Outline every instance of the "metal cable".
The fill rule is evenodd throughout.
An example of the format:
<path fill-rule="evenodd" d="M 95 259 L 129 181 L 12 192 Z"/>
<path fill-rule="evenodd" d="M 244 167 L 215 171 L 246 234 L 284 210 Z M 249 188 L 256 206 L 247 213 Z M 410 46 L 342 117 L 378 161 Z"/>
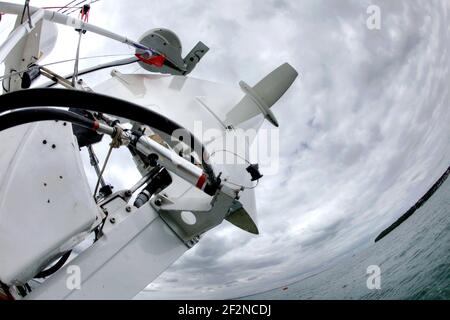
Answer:
<path fill-rule="evenodd" d="M 94 56 L 82 57 L 78 59 L 80 60 L 84 60 L 102 58 L 112 57 L 125 56 L 133 56 L 130 54 L 113 54 L 109 55 L 102 55 Z M 0 81 L 11 77 L 15 75 L 23 73 L 29 70 L 30 68 L 30 67 L 19 71 L 15 71 L 10 73 L 6 75 L 0 76 Z M 40 67 L 44 67 L 59 64 L 70 62 L 77 60 L 74 58 L 70 59 L 69 59 L 52 62 L 45 64 L 39 65 Z M 134 59 L 134 55 L 132 58 L 137 61 L 137 59 Z"/>
<path fill-rule="evenodd" d="M 78 74 L 79 68 L 78 70 L 79 64 L 79 57 L 80 53 L 81 39 L 83 34 L 83 30 L 80 30 L 79 33 L 78 46 L 77 44 L 76 56 L 74 66 L 74 71 L 72 79 L 72 86 L 75 87 L 75 85 L 78 80 Z"/>
<path fill-rule="evenodd" d="M 78 0 L 73 0 L 69 2 L 69 3 L 62 7 L 57 10 L 57 12 L 59 12 L 65 9 L 70 6 L 70 5 L 76 1 Z"/>
<path fill-rule="evenodd" d="M 95 198 L 99 188 L 101 178 L 103 177 L 103 174 L 105 170 L 110 157 L 112 152 L 113 147 L 114 148 L 111 144 L 108 153 L 106 157 L 100 173 L 97 181 L 93 196 L 95 200 Z"/>
<path fill-rule="evenodd" d="M 234 155 L 244 161 L 248 164 L 251 165 L 251 162 L 242 156 L 241 156 L 235 152 L 224 149 L 220 149 L 222 150 L 217 150 L 213 152 L 210 154 L 210 158 L 214 157 L 214 155 L 220 152 L 233 154 Z M 224 179 L 224 183 L 226 183 L 239 187 L 243 190 L 248 189 L 246 190 L 251 190 L 256 188 L 257 187 L 259 183 L 259 178 L 257 181 L 255 185 L 250 187 L 246 186 Z"/>
<path fill-rule="evenodd" d="M 75 9 L 71 11 L 66 13 L 68 15 L 72 14 L 73 13 L 79 9 L 81 8 L 75 8 Z M 101 0 L 93 0 L 95 1 L 91 1 L 90 4 L 96 3 L 97 2 Z"/>
<path fill-rule="evenodd" d="M 122 137 L 123 130 L 120 126 L 116 126 L 114 129 L 114 133 L 112 137 L 112 141 L 111 141 L 109 150 L 107 156 L 105 160 L 97 181 L 94 193 L 94 200 L 95 198 L 97 193 L 100 185 L 101 179 L 103 179 L 103 174 L 105 170 L 113 149 L 116 148 L 120 148 L 122 145 L 122 141 L 121 137 Z"/>
<path fill-rule="evenodd" d="M 83 0 L 73 5 L 73 7 L 79 6 L 80 5 L 84 3 L 85 2 L 87 1 L 85 0 Z M 62 14 L 66 14 L 66 12 L 70 11 L 70 8 L 68 8 L 61 12 Z M 69 14 L 68 12 L 67 14 Z"/>

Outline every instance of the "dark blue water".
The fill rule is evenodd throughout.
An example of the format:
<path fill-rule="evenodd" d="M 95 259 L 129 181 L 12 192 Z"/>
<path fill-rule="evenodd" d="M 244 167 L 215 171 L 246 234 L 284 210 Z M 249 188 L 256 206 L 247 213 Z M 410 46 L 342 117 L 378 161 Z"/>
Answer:
<path fill-rule="evenodd" d="M 367 249 L 357 254 L 343 260 L 328 270 L 287 286 L 244 298 L 245 299 L 450 299 L 450 178 L 444 183 L 429 200 L 406 221 L 384 238 Z M 380 289 L 368 289 L 367 284 L 367 267 L 373 265 L 379 266 L 381 273 Z"/>

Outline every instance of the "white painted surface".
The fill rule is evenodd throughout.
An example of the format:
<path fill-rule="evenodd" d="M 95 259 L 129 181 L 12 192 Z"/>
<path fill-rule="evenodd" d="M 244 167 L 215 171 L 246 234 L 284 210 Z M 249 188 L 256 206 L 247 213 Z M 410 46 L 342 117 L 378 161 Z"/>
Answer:
<path fill-rule="evenodd" d="M 2 144 L 2 151 L 0 155 L 0 280 L 8 284 L 27 281 L 33 276 L 54 257 L 59 255 L 61 251 L 76 244 L 79 240 L 76 236 L 90 229 L 95 220 L 98 210 L 92 198 L 82 165 L 77 144 L 73 136 L 70 124 L 52 121 L 20 126 L 0 132 L 0 140 Z"/>
<path fill-rule="evenodd" d="M 26 299 L 36 299 L 40 300 L 53 299 L 68 299 L 72 300 L 83 299 L 131 299 L 141 291 L 184 253 L 188 250 L 187 246 L 176 236 L 148 204 L 128 214 L 125 209 L 125 203 L 122 203 L 122 207 L 113 214 L 117 218 L 114 224 L 107 220 L 105 227 L 105 235 L 97 242 L 73 260 L 60 270 L 40 287 L 33 291 Z M 80 271 L 81 281 L 79 289 L 68 288 L 67 283 L 73 275 L 71 271 L 74 266 Z"/>

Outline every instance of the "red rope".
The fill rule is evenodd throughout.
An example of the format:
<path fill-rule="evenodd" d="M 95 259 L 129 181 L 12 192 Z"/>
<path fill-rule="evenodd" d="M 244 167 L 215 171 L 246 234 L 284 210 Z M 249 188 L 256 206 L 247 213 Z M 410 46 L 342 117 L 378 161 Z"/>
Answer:
<path fill-rule="evenodd" d="M 81 8 L 80 15 L 80 19 L 87 23 L 89 20 L 90 6 L 88 3 Z"/>

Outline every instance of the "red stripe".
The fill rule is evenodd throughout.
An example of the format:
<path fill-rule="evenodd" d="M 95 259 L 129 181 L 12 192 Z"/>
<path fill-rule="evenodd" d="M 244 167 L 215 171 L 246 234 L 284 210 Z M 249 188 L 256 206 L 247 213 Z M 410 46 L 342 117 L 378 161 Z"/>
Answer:
<path fill-rule="evenodd" d="M 204 174 L 202 174 L 198 180 L 196 186 L 197 188 L 202 189 L 207 179 L 206 175 Z"/>
<path fill-rule="evenodd" d="M 94 122 L 93 129 L 95 131 L 97 131 L 98 130 L 100 125 L 99 121 L 95 120 Z"/>
<path fill-rule="evenodd" d="M 138 59 L 144 63 L 151 65 L 153 65 L 160 68 L 164 65 L 165 59 L 165 57 L 161 55 L 157 55 L 146 58 L 141 54 L 135 54 L 135 55 Z"/>

